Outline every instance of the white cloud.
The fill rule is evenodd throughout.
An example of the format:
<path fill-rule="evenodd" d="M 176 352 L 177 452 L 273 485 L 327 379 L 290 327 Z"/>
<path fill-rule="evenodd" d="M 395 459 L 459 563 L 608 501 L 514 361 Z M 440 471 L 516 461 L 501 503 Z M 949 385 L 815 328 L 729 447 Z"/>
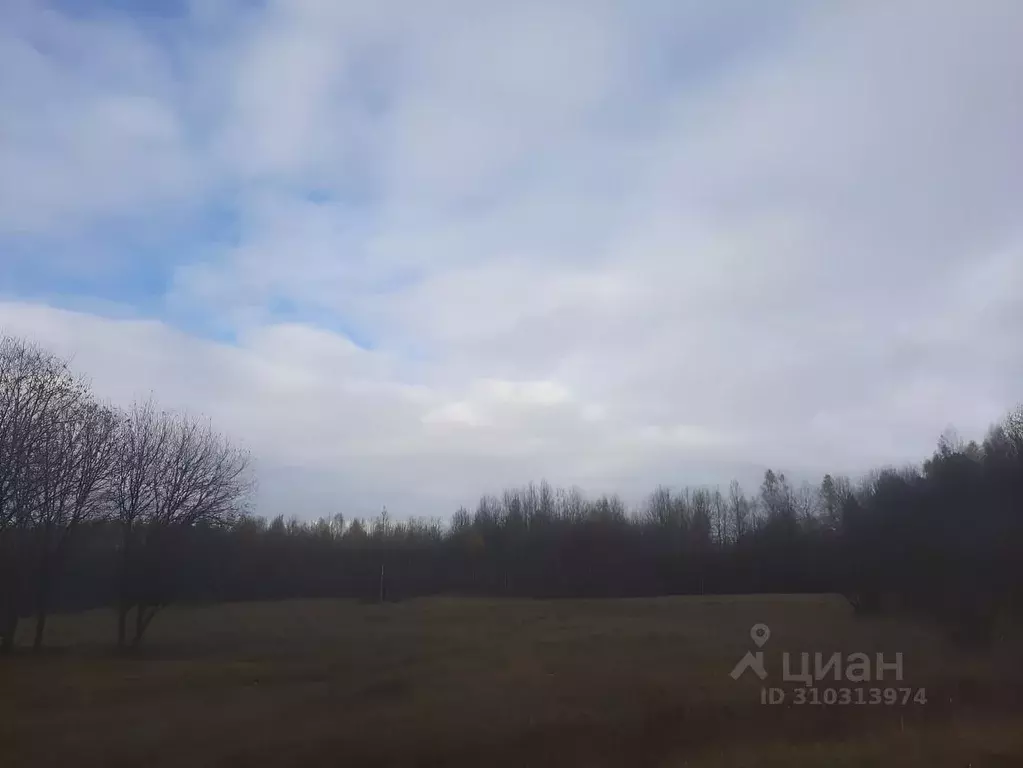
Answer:
<path fill-rule="evenodd" d="M 180 201 L 197 189 L 202 172 L 189 148 L 182 116 L 178 113 L 169 61 L 136 29 L 125 23 L 77 21 L 32 3 L 16 2 L 0 13 L 8 22 L 0 25 L 0 104 L 0 133 L 5 137 L 0 144 L 0 231 L 51 233 L 77 228 L 96 216 L 122 216 L 143 210 L 148 205 Z"/>
<path fill-rule="evenodd" d="M 132 260 L 100 226 L 128 218 L 166 228 L 165 212 L 230 210 L 232 236 L 213 240 L 202 230 L 183 251 L 155 309 L 125 286 L 115 300 L 148 320 L 67 313 L 31 302 L 14 258 L 0 261 L 10 278 L 0 322 L 71 353 L 115 400 L 152 388 L 172 403 L 208 412 L 253 447 L 260 459 L 263 505 L 312 515 L 346 505 L 441 513 L 485 490 L 539 478 L 637 495 L 661 482 L 754 482 L 766 463 L 808 475 L 922 458 L 949 421 L 973 434 L 1022 397 L 1023 358 L 1014 341 L 1023 330 L 1023 177 L 1020 6 L 1012 0 L 772 6 L 665 3 L 378 3 L 274 0 L 263 5 L 196 3 L 187 18 L 145 24 L 111 14 L 75 20 L 25 1 L 0 14 L 0 69 L 21 74 L 0 83 L 0 241 L 11 235 L 62 284 L 72 267 L 55 261 L 52 237 L 77 238 L 90 258 Z M 43 292 L 55 306 L 99 306 L 97 298 L 54 287 Z M 195 329 L 225 332 L 233 342 L 212 342 Z"/>

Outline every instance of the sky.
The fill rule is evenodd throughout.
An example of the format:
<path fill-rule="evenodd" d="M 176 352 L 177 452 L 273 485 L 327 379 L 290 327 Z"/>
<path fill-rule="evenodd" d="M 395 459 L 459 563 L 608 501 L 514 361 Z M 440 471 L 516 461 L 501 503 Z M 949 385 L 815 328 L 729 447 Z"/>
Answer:
<path fill-rule="evenodd" d="M 803 480 L 924 459 L 948 425 L 973 438 L 1023 399 L 1023 8 L 1019 0 L 778 0 L 517 0 L 153 0 L 4 0 L 0 5 L 0 331 L 31 338 L 72 359 L 103 398 L 122 405 L 152 393 L 169 407 L 203 414 L 252 453 L 257 481 L 253 508 L 263 515 L 447 515 L 482 494 L 541 479 L 637 502 L 655 487 L 741 482 L 752 491 L 767 465 Z"/>

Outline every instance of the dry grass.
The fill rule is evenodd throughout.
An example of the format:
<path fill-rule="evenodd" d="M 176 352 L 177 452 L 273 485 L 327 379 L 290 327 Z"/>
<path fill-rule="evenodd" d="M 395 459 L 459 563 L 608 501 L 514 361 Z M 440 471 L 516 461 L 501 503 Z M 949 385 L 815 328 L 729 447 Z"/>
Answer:
<path fill-rule="evenodd" d="M 962 657 L 925 628 L 888 620 L 858 621 L 838 598 L 768 596 L 589 601 L 492 601 L 438 598 L 379 606 L 329 600 L 180 607 L 157 616 L 142 654 L 122 659 L 109 651 L 114 619 L 108 611 L 53 618 L 50 638 L 55 650 L 42 658 L 21 655 L 0 664 L 0 766 L 99 765 L 657 765 L 727 766 L 792 765 L 1023 765 L 1023 720 L 1015 697 L 1021 677 L 1018 643 L 977 658 Z M 727 674 L 751 645 L 748 628 L 759 621 L 772 626 L 768 657 L 779 659 L 781 651 L 903 652 L 906 676 L 902 686 L 927 686 L 930 703 L 907 707 L 766 707 L 759 704 L 759 682 L 751 676 L 734 683 Z"/>

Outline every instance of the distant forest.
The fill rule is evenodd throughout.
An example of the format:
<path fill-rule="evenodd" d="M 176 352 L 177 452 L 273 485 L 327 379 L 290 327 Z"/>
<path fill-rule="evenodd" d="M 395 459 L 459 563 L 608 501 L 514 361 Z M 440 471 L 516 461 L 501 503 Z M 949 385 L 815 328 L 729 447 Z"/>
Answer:
<path fill-rule="evenodd" d="M 982 646 L 990 641 L 1000 618 L 1019 614 L 1023 605 L 1023 409 L 1016 408 L 979 443 L 943 436 L 933 455 L 917 467 L 879 469 L 856 481 L 826 474 L 818 485 L 793 487 L 783 473 L 767 470 L 759 488 L 745 491 L 735 482 L 725 490 L 655 488 L 641 508 L 629 510 L 618 496 L 585 497 L 579 490 L 556 490 L 544 482 L 480 499 L 474 509 L 459 508 L 448 523 L 414 518 L 393 521 L 385 511 L 371 521 L 337 515 L 313 522 L 255 517 L 244 512 L 250 481 L 248 456 L 203 420 L 163 410 L 150 401 L 122 410 L 100 403 L 67 362 L 22 339 L 0 339 L 0 648 L 10 652 L 18 623 L 32 618 L 36 648 L 43 645 L 49 612 L 111 606 L 111 638 L 124 648 L 139 643 L 158 609 L 172 602 L 328 597 L 393 600 L 440 593 L 528 598 L 590 598 L 723 593 L 832 592 L 844 594 L 860 614 L 899 610 L 937 623 L 963 644 Z"/>

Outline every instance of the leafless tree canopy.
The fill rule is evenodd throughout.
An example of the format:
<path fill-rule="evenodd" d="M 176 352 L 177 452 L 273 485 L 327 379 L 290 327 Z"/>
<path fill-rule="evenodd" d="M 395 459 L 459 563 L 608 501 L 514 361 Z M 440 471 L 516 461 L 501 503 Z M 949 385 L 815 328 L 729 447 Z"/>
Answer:
<path fill-rule="evenodd" d="M 0 338 L 0 638 L 0 648 L 10 650 L 19 618 L 33 610 L 37 616 L 35 646 L 41 646 L 53 586 L 80 527 L 115 520 L 122 528 L 122 568 L 119 573 L 122 593 L 146 592 L 146 585 L 127 583 L 145 576 L 135 559 L 165 552 L 147 545 L 154 535 L 201 525 L 228 525 L 243 513 L 248 483 L 248 457 L 201 419 L 160 410 L 149 400 L 122 412 L 96 401 L 86 381 L 74 374 L 68 362 L 27 341 L 7 336 Z M 163 588 L 159 605 L 173 597 Z M 163 559 L 160 568 L 172 564 Z"/>
<path fill-rule="evenodd" d="M 103 468 L 96 469 L 94 457 L 85 456 L 93 447 L 77 443 L 90 403 L 87 385 L 72 373 L 67 362 L 30 343 L 5 336 L 0 339 L 0 571 L 0 636 L 0 649 L 10 650 L 13 634 L 30 592 L 30 573 L 35 572 L 37 601 L 45 600 L 51 573 L 49 566 L 55 546 L 60 546 L 66 532 L 89 513 Z"/>
<path fill-rule="evenodd" d="M 151 400 L 136 404 L 120 418 L 117 435 L 112 488 L 117 519 L 121 528 L 121 557 L 118 639 L 120 645 L 126 644 L 128 612 L 136 608 L 135 641 L 136 644 L 157 611 L 174 597 L 167 572 L 182 566 L 178 558 L 184 533 L 196 525 L 219 527 L 231 524 L 244 512 L 243 504 L 249 487 L 249 456 L 197 417 L 161 411 Z"/>
<path fill-rule="evenodd" d="M 71 372 L 66 362 L 29 343 L 10 337 L 2 337 L 0 341 L 0 530 L 29 523 L 44 490 L 40 483 L 51 451 L 72 411 L 85 395 L 85 387 Z"/>

